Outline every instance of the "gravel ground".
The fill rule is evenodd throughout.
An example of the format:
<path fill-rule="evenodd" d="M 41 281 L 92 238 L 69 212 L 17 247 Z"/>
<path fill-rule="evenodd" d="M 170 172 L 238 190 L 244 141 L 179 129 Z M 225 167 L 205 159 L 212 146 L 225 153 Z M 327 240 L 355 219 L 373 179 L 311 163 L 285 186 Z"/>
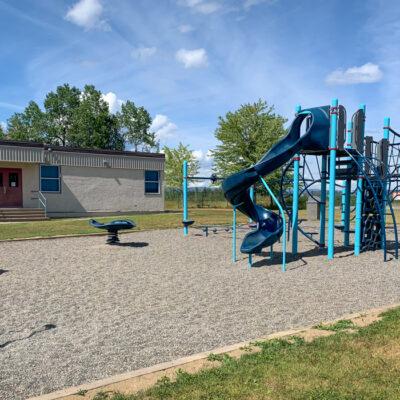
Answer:
<path fill-rule="evenodd" d="M 400 270 L 398 261 L 382 262 L 382 252 L 363 254 L 357 258 L 342 250 L 333 262 L 327 262 L 325 255 L 314 249 L 312 243 L 302 241 L 299 246 L 305 257 L 290 261 L 286 274 L 280 271 L 280 253 L 275 253 L 275 260 L 254 256 L 254 269 L 247 271 L 247 261 L 242 255 L 235 265 L 230 262 L 230 234 L 211 234 L 208 238 L 191 233 L 189 237 L 183 238 L 180 229 L 134 233 L 122 236 L 124 246 L 116 247 L 105 246 L 105 237 L 92 237 L 0 243 L 0 399 L 20 399 L 83 383 L 229 344 L 258 337 L 272 332 L 331 319 L 345 314 L 400 301 Z"/>

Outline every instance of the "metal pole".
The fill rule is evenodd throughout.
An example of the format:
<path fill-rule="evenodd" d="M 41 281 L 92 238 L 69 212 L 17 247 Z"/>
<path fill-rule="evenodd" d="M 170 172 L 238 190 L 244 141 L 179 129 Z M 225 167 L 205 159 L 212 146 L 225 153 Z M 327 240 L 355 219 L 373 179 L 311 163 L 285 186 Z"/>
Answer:
<path fill-rule="evenodd" d="M 351 189 L 351 178 L 347 178 L 345 182 L 345 186 L 344 213 L 344 245 L 349 247 L 350 243 L 350 211 Z M 348 127 L 346 141 L 346 149 L 352 149 L 352 121 L 348 121 Z"/>
<path fill-rule="evenodd" d="M 384 229 L 386 229 L 386 212 L 387 204 L 388 182 L 388 161 L 386 158 L 383 163 L 383 178 L 384 180 L 383 185 L 384 189 L 383 198 L 383 207 L 384 221 L 385 225 Z M 390 122 L 391 122 L 389 117 L 384 118 L 384 125 L 383 138 L 389 141 L 390 132 L 389 130 L 390 126 Z"/>
<path fill-rule="evenodd" d="M 183 219 L 184 221 L 188 221 L 188 164 L 186 160 L 184 160 L 183 163 Z M 185 224 L 184 229 L 184 236 L 187 236 L 189 228 Z"/>
<path fill-rule="evenodd" d="M 293 160 L 294 164 L 293 188 L 292 211 L 292 255 L 296 255 L 298 251 L 298 217 L 299 195 L 299 165 L 300 159 L 299 154 L 296 154 Z M 301 111 L 301 106 L 297 105 L 295 109 L 296 114 Z"/>
<path fill-rule="evenodd" d="M 237 217 L 237 213 L 236 206 L 233 206 L 233 221 L 232 226 L 233 224 L 232 237 L 232 261 L 235 262 L 237 261 L 236 254 L 236 233 Z"/>
<path fill-rule="evenodd" d="M 283 238 L 284 238 L 282 242 L 282 271 L 285 272 L 286 270 L 286 220 L 283 208 L 268 185 L 264 179 L 260 176 L 260 179 L 272 199 L 278 207 L 283 221 Z"/>
<path fill-rule="evenodd" d="M 363 166 L 363 162 L 361 160 L 361 167 L 358 173 L 357 185 L 356 200 L 356 208 L 355 227 L 354 250 L 354 255 L 357 256 L 360 254 L 361 248 L 361 243 L 362 213 L 363 181 L 362 170 Z M 359 107 L 364 111 L 364 117 L 366 108 L 364 104 Z M 361 135 L 361 141 L 364 142 L 364 130 Z"/>
<path fill-rule="evenodd" d="M 320 209 L 320 247 L 325 247 L 325 235 L 326 213 L 326 199 L 327 177 L 327 156 L 322 154 L 321 165 L 321 197 L 320 202 L 321 200 Z"/>
<path fill-rule="evenodd" d="M 333 99 L 331 104 L 330 129 L 330 134 L 329 147 L 330 155 L 329 198 L 328 230 L 328 259 L 330 260 L 334 258 L 334 240 L 335 218 L 335 185 L 336 155 L 337 120 L 338 114 L 338 99 Z"/>

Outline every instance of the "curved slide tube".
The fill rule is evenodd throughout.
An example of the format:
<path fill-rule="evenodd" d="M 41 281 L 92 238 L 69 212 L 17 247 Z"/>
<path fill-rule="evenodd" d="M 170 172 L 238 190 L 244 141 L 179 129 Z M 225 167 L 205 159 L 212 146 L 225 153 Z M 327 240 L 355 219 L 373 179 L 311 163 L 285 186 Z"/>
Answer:
<path fill-rule="evenodd" d="M 253 166 L 226 178 L 223 182 L 222 187 L 226 198 L 234 207 L 257 223 L 257 228 L 245 236 L 240 249 L 242 253 L 253 254 L 261 252 L 262 248 L 267 247 L 278 241 L 283 231 L 283 220 L 278 214 L 254 203 L 250 196 L 250 188 L 263 177 L 271 173 L 286 163 L 299 151 L 316 152 L 327 151 L 329 146 L 329 128 L 330 124 L 329 115 L 330 106 L 323 106 L 303 110 L 298 114 L 287 131 L 287 135 L 279 141 Z M 307 116 L 309 119 L 305 133 L 301 136 L 301 124 Z"/>

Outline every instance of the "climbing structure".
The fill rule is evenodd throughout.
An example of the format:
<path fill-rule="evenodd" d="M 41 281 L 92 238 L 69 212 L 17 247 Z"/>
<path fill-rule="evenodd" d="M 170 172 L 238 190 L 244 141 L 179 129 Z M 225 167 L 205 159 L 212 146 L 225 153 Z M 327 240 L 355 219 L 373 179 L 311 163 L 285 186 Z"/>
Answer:
<path fill-rule="evenodd" d="M 346 109 L 334 102 L 330 108 L 331 122 L 329 147 L 322 151 L 300 150 L 282 169 L 279 198 L 288 216 L 292 242 L 292 253 L 297 254 L 297 231 L 322 249 L 328 243 L 328 258 L 334 258 L 334 230 L 339 230 L 343 235 L 343 246 L 350 246 L 350 237 L 354 239 L 354 252 L 356 256 L 363 251 L 382 250 L 386 261 L 389 250 L 398 259 L 398 241 L 396 220 L 392 205 L 393 201 L 400 198 L 400 135 L 390 127 L 390 119 L 385 117 L 383 133 L 383 138 L 377 141 L 373 136 L 364 136 L 365 126 L 365 106 L 361 106 L 353 115 L 350 121 L 346 122 Z M 319 230 L 307 228 L 298 217 L 298 201 L 303 196 L 311 198 L 319 205 L 320 213 L 319 217 L 320 223 Z M 335 201 L 339 192 L 342 194 L 340 203 L 341 219 L 340 224 L 335 223 Z M 329 206 L 328 227 L 328 240 L 326 240 L 326 212 L 327 202 Z M 310 122 L 305 120 L 305 131 Z M 332 129 L 332 116 L 335 121 Z M 386 239 L 390 231 L 390 240 Z M 327 189 L 329 182 L 329 196 Z"/>

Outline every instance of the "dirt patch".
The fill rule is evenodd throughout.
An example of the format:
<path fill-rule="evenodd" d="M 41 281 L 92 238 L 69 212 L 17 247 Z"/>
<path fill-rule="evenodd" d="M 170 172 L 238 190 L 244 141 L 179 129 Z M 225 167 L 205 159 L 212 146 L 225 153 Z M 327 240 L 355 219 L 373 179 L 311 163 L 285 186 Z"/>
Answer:
<path fill-rule="evenodd" d="M 332 331 L 327 331 L 319 329 L 312 328 L 310 329 L 305 331 L 295 336 L 302 338 L 307 342 L 311 342 L 317 338 L 321 337 L 325 337 L 333 335 L 336 332 Z"/>
<path fill-rule="evenodd" d="M 351 319 L 352 322 L 358 327 L 365 327 L 382 319 L 381 315 L 380 317 L 381 312 L 374 312 L 370 314 L 364 314 L 358 317 Z"/>

